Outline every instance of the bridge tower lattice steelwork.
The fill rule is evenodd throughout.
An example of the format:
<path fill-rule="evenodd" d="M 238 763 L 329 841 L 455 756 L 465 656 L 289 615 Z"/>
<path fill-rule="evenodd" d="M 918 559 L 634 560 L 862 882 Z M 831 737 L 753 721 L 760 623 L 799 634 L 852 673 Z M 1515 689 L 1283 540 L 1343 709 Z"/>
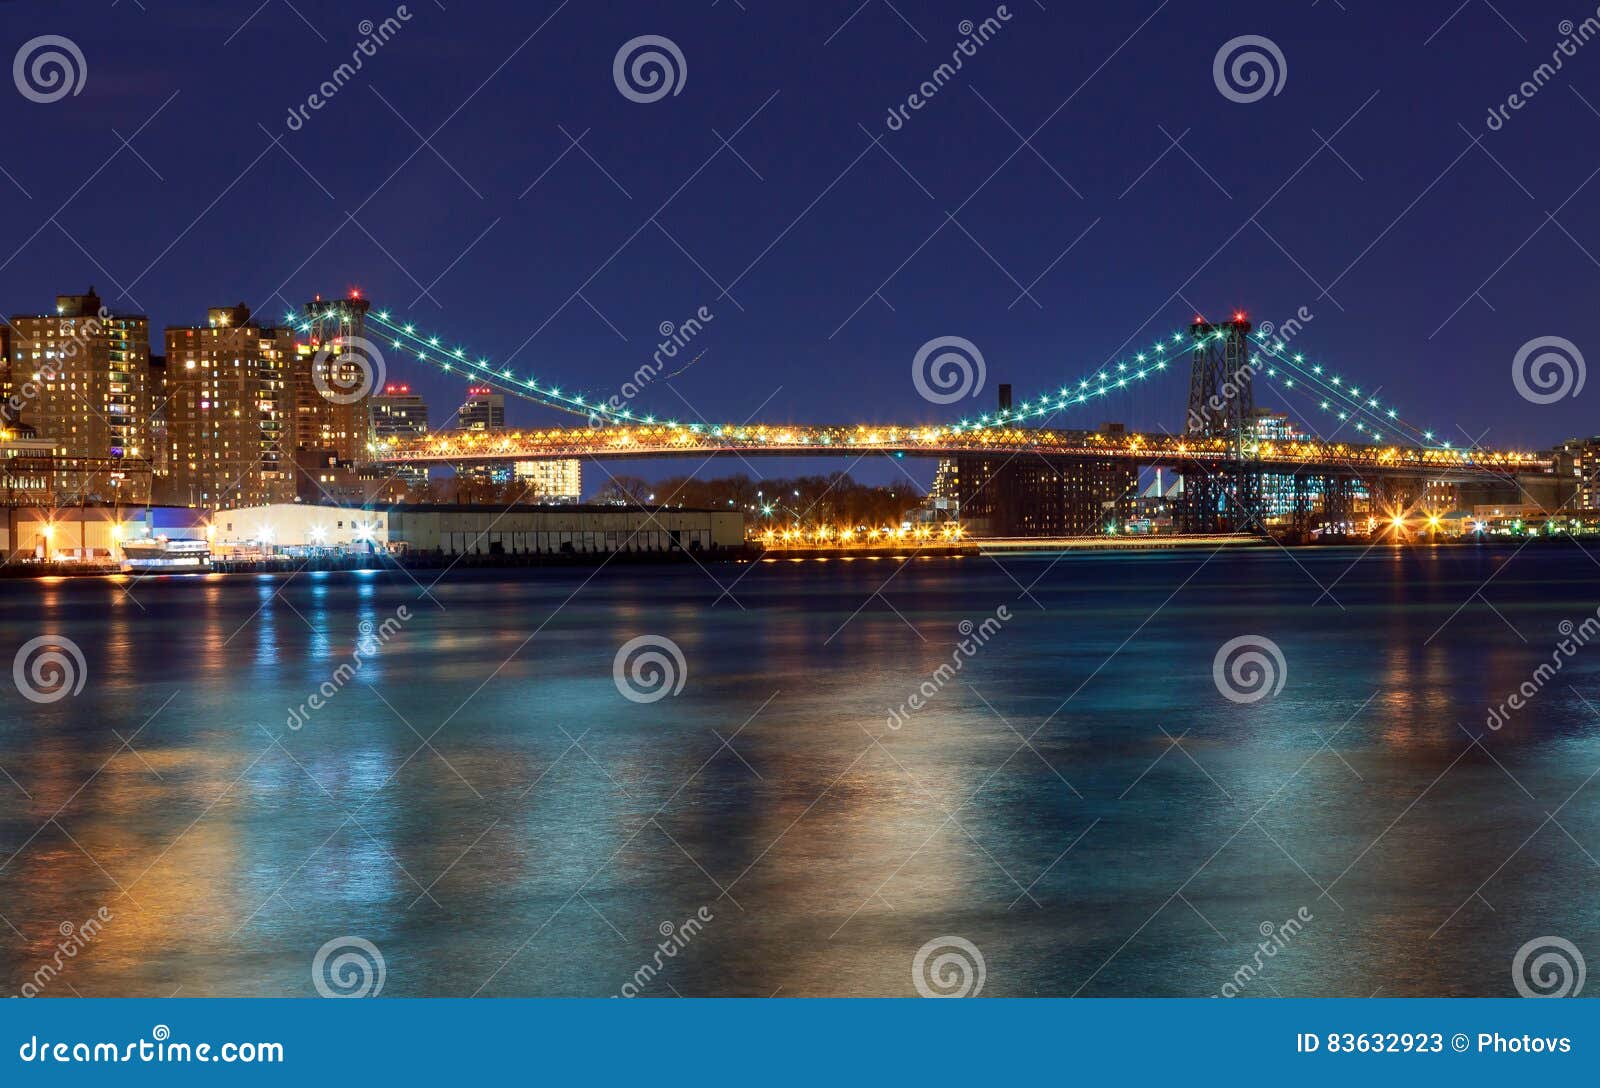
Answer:
<path fill-rule="evenodd" d="M 1255 460 L 1253 377 L 1254 369 L 1249 338 L 1252 325 L 1241 315 L 1217 325 L 1197 317 L 1190 327 L 1192 357 L 1186 431 L 1191 438 L 1225 441 L 1229 454 L 1226 464 L 1189 465 L 1184 472 L 1184 501 L 1178 513 L 1183 531 L 1207 534 L 1226 527 L 1239 531 L 1261 531 L 1261 474 Z"/>

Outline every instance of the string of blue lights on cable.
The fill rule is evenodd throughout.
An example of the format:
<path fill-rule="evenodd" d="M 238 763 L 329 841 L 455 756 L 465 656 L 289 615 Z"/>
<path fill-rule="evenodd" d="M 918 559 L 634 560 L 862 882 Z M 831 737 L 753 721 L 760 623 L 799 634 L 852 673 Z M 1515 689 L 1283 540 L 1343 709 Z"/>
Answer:
<path fill-rule="evenodd" d="M 388 334 L 393 345 L 427 364 L 567 413 L 613 424 L 657 424 L 675 429 L 723 431 L 720 427 L 669 420 L 659 421 L 651 414 L 637 414 L 629 407 L 612 408 L 599 397 L 570 392 L 494 365 L 486 358 L 472 359 L 462 347 L 445 347 L 439 337 L 418 332 L 414 325 L 397 322 L 385 311 L 368 314 L 368 320 Z M 1409 424 L 1391 404 L 1387 406 L 1370 396 L 1363 399 L 1360 388 L 1297 353 L 1290 354 L 1285 344 L 1258 330 L 1251 339 L 1259 374 L 1290 390 L 1303 385 L 1322 410 L 1351 425 L 1356 434 L 1373 443 L 1382 442 L 1386 430 L 1411 432 L 1418 444 L 1449 451 L 1451 442 L 1436 442 L 1433 432 Z M 1193 330 L 1188 334 L 1178 331 L 1123 360 L 1097 368 L 1095 372 L 1013 407 L 950 425 L 953 432 L 1024 425 L 1127 389 L 1167 370 L 1173 359 L 1195 344 Z M 1227 334 L 1221 327 L 1209 335 L 1220 340 Z M 311 324 L 297 319 L 297 327 L 309 331 Z M 1263 355 L 1274 365 L 1259 366 Z"/>
<path fill-rule="evenodd" d="M 445 348 L 439 337 L 417 332 L 414 325 L 397 323 L 386 311 L 368 314 L 368 321 L 387 332 L 396 348 L 414 354 L 417 359 L 449 373 L 462 372 L 469 380 L 481 382 L 561 411 L 614 423 L 655 421 L 633 417 L 630 409 L 611 409 L 601 398 L 563 391 L 560 387 L 544 384 L 532 377 L 521 378 L 508 368 L 495 367 L 487 358 L 472 359 L 462 347 Z"/>
<path fill-rule="evenodd" d="M 1384 432 L 1379 427 L 1410 433 L 1413 441 L 1425 447 L 1450 450 L 1451 442 L 1436 440 L 1434 432 L 1407 422 L 1393 405 L 1385 405 L 1370 395 L 1363 399 L 1360 388 L 1340 375 L 1330 374 L 1322 364 L 1307 362 L 1303 354 L 1290 354 L 1282 342 L 1259 336 L 1254 345 L 1257 351 L 1275 361 L 1279 366 L 1269 366 L 1260 372 L 1288 388 L 1294 388 L 1297 380 L 1309 388 L 1318 398 L 1318 407 L 1344 422 L 1351 422 L 1357 433 L 1374 442 L 1382 441 Z M 1278 373 L 1280 366 L 1286 374 Z"/>
<path fill-rule="evenodd" d="M 1138 352 L 1126 359 L 1101 367 L 1088 376 L 1062 386 L 1056 394 L 1045 393 L 1032 401 L 1024 400 L 1012 409 L 983 414 L 975 421 L 965 419 L 950 428 L 956 432 L 980 428 L 1022 425 L 1031 417 L 1037 420 L 1060 411 L 1118 392 L 1168 368 L 1169 345 L 1168 341 L 1159 341 L 1144 352 Z M 1181 333 L 1173 333 L 1170 344 L 1181 345 L 1188 339 Z"/>

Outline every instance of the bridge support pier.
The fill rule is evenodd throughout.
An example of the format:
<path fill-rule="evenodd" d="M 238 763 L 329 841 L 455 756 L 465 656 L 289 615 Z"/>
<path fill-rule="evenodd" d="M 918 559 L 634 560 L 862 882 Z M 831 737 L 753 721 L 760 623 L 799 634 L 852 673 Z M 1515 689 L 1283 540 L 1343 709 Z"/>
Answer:
<path fill-rule="evenodd" d="M 1206 464 L 1190 463 L 1179 468 L 1184 480 L 1183 499 L 1175 511 L 1174 518 L 1180 531 L 1185 533 L 1210 534 L 1221 532 L 1265 532 L 1263 502 L 1263 477 L 1259 469 L 1249 462 L 1226 464 Z"/>

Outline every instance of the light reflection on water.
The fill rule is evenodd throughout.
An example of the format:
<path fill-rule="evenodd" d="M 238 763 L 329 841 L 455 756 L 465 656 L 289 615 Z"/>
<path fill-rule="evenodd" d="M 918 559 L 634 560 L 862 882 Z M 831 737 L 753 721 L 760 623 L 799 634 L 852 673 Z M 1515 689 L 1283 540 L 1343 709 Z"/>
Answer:
<path fill-rule="evenodd" d="M 1590 776 L 1600 765 L 1600 646 L 1583 650 L 1505 728 L 1486 734 L 1483 716 L 1549 657 L 1561 619 L 1579 620 L 1600 602 L 1594 566 L 1576 550 L 1503 551 L 1170 553 L 894 563 L 778 563 L 712 568 L 734 597 L 688 567 L 533 572 L 455 576 L 434 588 L 442 610 L 404 576 L 349 575 L 0 584 L 0 651 L 47 631 L 83 646 L 90 676 L 82 695 L 42 706 L 0 690 L 0 901 L 0 968 L 9 994 L 55 953 L 62 921 L 81 922 L 105 904 L 115 917 L 44 992 L 93 995 L 311 994 L 310 958 L 326 940 L 348 934 L 373 940 L 387 959 L 386 994 L 611 994 L 652 957 L 661 927 L 707 907 L 715 917 L 643 992 L 651 994 L 912 994 L 911 957 L 931 938 L 959 934 L 984 952 L 987 994 L 1214 994 L 1253 954 L 1262 922 L 1283 922 L 1304 905 L 1314 919 L 1245 991 L 1251 995 L 1506 994 L 1517 947 L 1550 932 L 1600 954 L 1594 895 L 1600 814 Z M 684 693 L 646 706 L 623 700 L 611 678 L 615 649 L 647 632 L 675 640 L 689 665 Z M 1253 705 L 1222 699 L 1210 675 L 1217 646 L 1243 633 L 1272 638 L 1289 665 L 1283 692 Z M 980 622 L 1003 603 L 1014 617 L 895 730 L 887 716 L 951 659 L 961 619 Z M 403 604 L 412 616 L 391 639 L 372 635 Z M 290 713 L 320 691 L 324 701 L 289 729 Z M 327 686 L 360 647 L 360 668 Z"/>

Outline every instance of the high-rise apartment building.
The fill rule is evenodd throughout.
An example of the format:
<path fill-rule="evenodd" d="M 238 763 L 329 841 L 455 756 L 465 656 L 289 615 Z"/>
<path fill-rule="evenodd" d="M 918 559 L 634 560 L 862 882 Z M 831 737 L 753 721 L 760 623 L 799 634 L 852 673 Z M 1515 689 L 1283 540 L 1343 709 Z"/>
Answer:
<path fill-rule="evenodd" d="M 148 389 L 152 407 L 149 420 L 150 434 L 153 501 L 164 503 L 170 502 L 171 465 L 169 436 L 167 426 L 166 356 L 151 354 Z"/>
<path fill-rule="evenodd" d="M 150 481 L 150 355 L 148 319 L 141 315 L 113 315 L 91 288 L 85 295 L 58 295 L 54 313 L 14 316 L 8 346 L 10 394 L 21 407 L 14 415 L 51 443 L 64 472 L 58 482 L 59 500 L 147 501 Z"/>
<path fill-rule="evenodd" d="M 291 380 L 295 357 L 293 330 L 264 326 L 253 320 L 249 309 L 243 304 L 209 309 L 206 326 L 167 327 L 163 420 L 168 450 L 161 492 L 166 502 L 199 507 L 248 507 L 290 501 L 295 493 L 290 407 L 292 403 Z"/>
<path fill-rule="evenodd" d="M 11 328 L 9 324 L 0 324 L 0 431 L 20 418 L 20 403 L 13 407 L 10 402 L 13 392 L 10 372 L 11 342 Z"/>
<path fill-rule="evenodd" d="M 320 296 L 306 304 L 299 328 L 303 339 L 295 344 L 291 379 L 294 397 L 293 439 L 296 450 L 327 451 L 342 465 L 352 466 L 365 457 L 369 425 L 368 402 L 378 380 L 379 362 L 371 358 L 372 348 L 365 335 L 365 317 L 370 305 L 354 291 L 347 298 L 324 300 Z"/>

